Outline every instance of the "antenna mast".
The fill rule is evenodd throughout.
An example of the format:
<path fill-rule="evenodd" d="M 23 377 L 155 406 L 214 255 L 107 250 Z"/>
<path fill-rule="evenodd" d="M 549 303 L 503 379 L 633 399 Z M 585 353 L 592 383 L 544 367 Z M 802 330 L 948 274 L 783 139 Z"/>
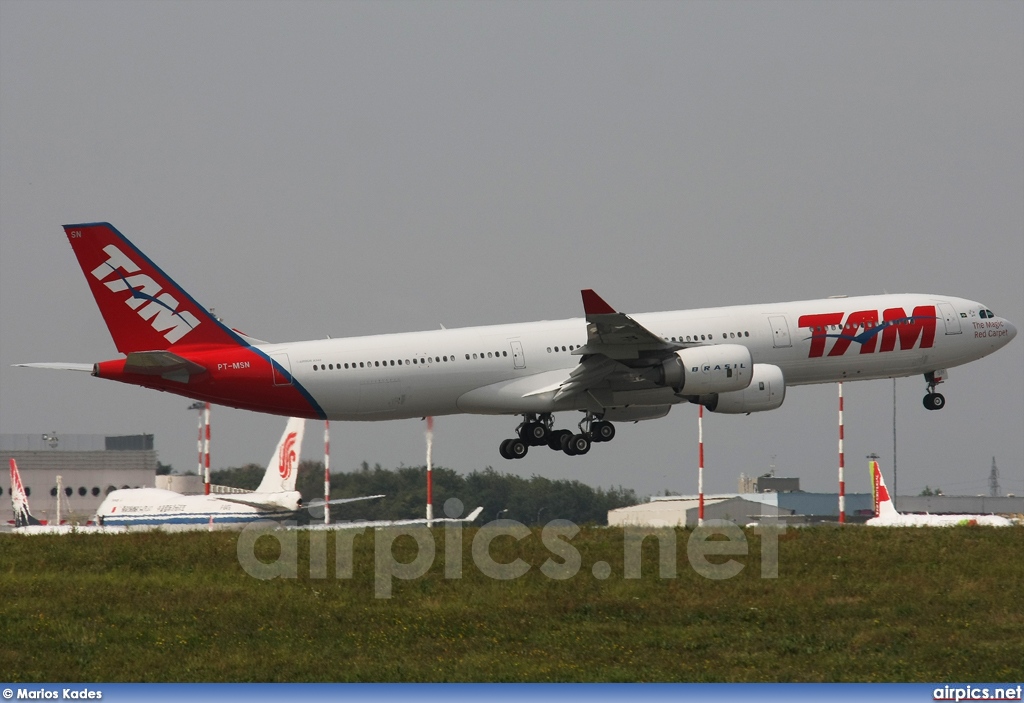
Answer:
<path fill-rule="evenodd" d="M 990 497 L 997 497 L 1001 496 L 1001 488 L 999 482 L 999 472 L 996 463 L 995 457 L 993 455 L 989 481 Z"/>

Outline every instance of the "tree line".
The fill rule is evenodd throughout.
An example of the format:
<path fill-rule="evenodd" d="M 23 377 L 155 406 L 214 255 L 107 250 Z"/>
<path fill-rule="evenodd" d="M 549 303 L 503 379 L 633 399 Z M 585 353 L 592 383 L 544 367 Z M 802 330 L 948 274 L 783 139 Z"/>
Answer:
<path fill-rule="evenodd" d="M 639 500 L 634 490 L 621 487 L 594 488 L 575 480 L 553 480 L 535 475 L 529 478 L 499 472 L 490 467 L 463 475 L 449 468 L 433 467 L 432 474 L 434 517 L 445 517 L 444 506 L 447 498 L 456 497 L 464 504 L 463 515 L 481 505 L 484 510 L 479 522 L 483 523 L 497 518 L 514 519 L 529 525 L 544 524 L 553 519 L 566 519 L 578 524 L 607 524 L 607 510 L 637 504 Z M 331 499 L 383 494 L 385 498 L 331 507 L 332 521 L 424 518 L 426 501 L 426 466 L 383 469 L 378 463 L 372 468 L 364 461 L 359 469 L 352 472 L 331 472 Z M 324 479 L 323 461 L 304 460 L 300 463 L 296 486 L 306 503 L 323 499 Z M 241 467 L 213 471 L 211 477 L 212 483 L 252 490 L 258 486 L 265 472 L 265 467 L 251 464 Z"/>

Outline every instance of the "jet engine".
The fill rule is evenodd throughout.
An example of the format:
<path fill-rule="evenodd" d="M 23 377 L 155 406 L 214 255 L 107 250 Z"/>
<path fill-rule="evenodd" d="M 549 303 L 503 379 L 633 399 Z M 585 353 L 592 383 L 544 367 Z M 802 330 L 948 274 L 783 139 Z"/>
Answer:
<path fill-rule="evenodd" d="M 698 402 L 713 412 L 731 414 L 744 414 L 775 409 L 781 406 L 785 397 L 785 384 L 782 370 L 778 366 L 767 364 L 754 364 L 751 382 L 745 389 L 735 391 L 700 395 Z"/>
<path fill-rule="evenodd" d="M 701 396 L 706 394 L 723 393 L 744 389 L 750 384 L 753 365 L 749 350 L 745 346 L 732 344 L 693 347 L 676 352 L 674 356 L 661 365 L 661 380 L 663 385 L 673 388 L 676 392 L 689 396 Z"/>

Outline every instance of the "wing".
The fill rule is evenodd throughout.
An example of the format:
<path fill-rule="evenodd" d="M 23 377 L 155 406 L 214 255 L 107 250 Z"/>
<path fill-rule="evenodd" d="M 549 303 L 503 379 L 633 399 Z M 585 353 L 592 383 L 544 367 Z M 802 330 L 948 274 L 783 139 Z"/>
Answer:
<path fill-rule="evenodd" d="M 326 502 L 321 500 L 312 502 L 303 506 L 308 509 L 316 507 L 321 507 L 325 505 L 332 505 L 348 503 L 385 497 L 385 494 L 381 494 L 377 495 L 334 499 Z"/>
<path fill-rule="evenodd" d="M 228 495 L 216 495 L 217 500 L 244 505 L 262 510 L 275 511 L 280 511 L 287 508 L 278 503 L 262 502 L 250 498 L 253 496 L 259 496 L 260 494 L 256 492 L 244 494 L 251 499 L 245 499 Z M 378 495 L 336 499 L 329 501 L 329 504 L 340 504 L 385 497 L 383 494 Z M 309 504 L 303 504 L 299 506 L 298 510 L 309 509 L 315 507 L 321 507 L 326 503 L 323 501 L 316 501 Z"/>
<path fill-rule="evenodd" d="M 332 523 L 328 525 L 312 525 L 297 527 L 289 527 L 288 529 L 310 530 L 314 531 L 354 529 L 377 528 L 417 525 L 427 525 L 426 517 L 415 519 L 384 520 L 368 521 L 356 521 Z M 463 518 L 434 518 L 430 521 L 432 525 L 436 523 L 473 523 L 483 511 L 484 507 L 480 506 Z"/>
<path fill-rule="evenodd" d="M 511 379 L 472 390 L 462 395 L 457 402 L 463 412 L 497 413 L 544 412 L 550 411 L 551 403 L 579 394 L 588 394 L 587 404 L 599 408 L 630 405 L 642 399 L 614 397 L 613 393 L 665 389 L 663 364 L 679 350 L 700 344 L 671 342 L 652 332 L 626 314 L 617 312 L 592 290 L 582 290 L 587 324 L 587 343 L 571 352 L 581 357 L 580 363 L 569 371 L 557 369 Z M 663 407 L 666 402 L 679 402 L 673 399 L 647 397 L 640 405 Z"/>
<path fill-rule="evenodd" d="M 570 372 L 569 377 L 556 386 L 555 400 L 609 383 L 614 379 L 623 379 L 627 384 L 642 383 L 643 371 L 661 363 L 676 351 L 694 345 L 669 341 L 652 332 L 626 314 L 616 311 L 592 289 L 581 290 L 587 323 L 588 342 L 571 353 L 582 357 L 580 364 Z"/>
<path fill-rule="evenodd" d="M 591 289 L 581 290 L 588 326 L 588 339 L 587 344 L 573 351 L 575 355 L 599 354 L 611 359 L 637 359 L 647 352 L 664 352 L 658 358 L 663 358 L 673 351 L 687 346 L 668 341 L 648 330 L 627 315 L 616 311 L 595 292 Z"/>

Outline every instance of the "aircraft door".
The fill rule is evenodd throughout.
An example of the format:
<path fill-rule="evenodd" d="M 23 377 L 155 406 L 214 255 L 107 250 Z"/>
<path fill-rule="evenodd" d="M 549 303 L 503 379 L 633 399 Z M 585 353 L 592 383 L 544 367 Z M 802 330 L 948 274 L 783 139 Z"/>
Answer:
<path fill-rule="evenodd" d="M 292 385 L 290 363 L 288 355 L 282 353 L 280 354 L 272 354 L 271 357 L 273 373 L 273 384 L 276 386 L 283 386 Z"/>
<path fill-rule="evenodd" d="M 780 315 L 778 316 L 769 316 L 768 320 L 771 326 L 773 334 L 773 346 L 776 348 L 787 348 L 792 346 L 787 320 L 785 316 Z"/>
<path fill-rule="evenodd" d="M 514 363 L 514 368 L 518 369 L 522 369 L 526 367 L 524 352 L 521 342 L 517 340 L 510 341 Z"/>
<path fill-rule="evenodd" d="M 959 316 L 951 305 L 947 303 L 939 303 L 938 306 L 943 316 L 945 327 L 945 332 L 947 335 L 956 334 L 961 334 L 962 332 Z"/>

